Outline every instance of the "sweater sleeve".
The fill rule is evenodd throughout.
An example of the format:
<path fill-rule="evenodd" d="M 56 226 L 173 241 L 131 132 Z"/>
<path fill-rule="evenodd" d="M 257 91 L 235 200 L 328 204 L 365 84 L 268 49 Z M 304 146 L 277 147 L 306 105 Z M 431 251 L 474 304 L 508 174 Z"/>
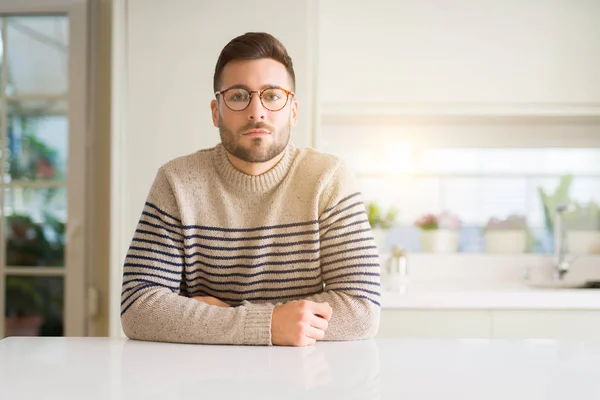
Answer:
<path fill-rule="evenodd" d="M 126 257 L 124 265 L 121 304 L 121 320 L 123 329 L 128 338 L 140 340 L 185 343 L 271 345 L 271 332 L 272 304 L 254 304 L 246 303 L 237 307 L 220 307 L 208 305 L 187 297 L 182 279 L 185 269 L 184 236 L 183 227 L 174 193 L 166 172 L 161 168 L 157 174 L 148 196 Z"/>
<path fill-rule="evenodd" d="M 333 310 L 332 316 L 324 340 L 352 340 L 367 339 L 376 335 L 379 326 L 380 312 L 380 272 L 379 255 L 368 220 L 362 195 L 358 190 L 350 170 L 341 162 L 321 196 L 321 214 L 319 219 L 320 241 L 320 262 L 322 277 L 325 286 L 323 292 L 306 298 L 312 301 L 329 303 Z"/>

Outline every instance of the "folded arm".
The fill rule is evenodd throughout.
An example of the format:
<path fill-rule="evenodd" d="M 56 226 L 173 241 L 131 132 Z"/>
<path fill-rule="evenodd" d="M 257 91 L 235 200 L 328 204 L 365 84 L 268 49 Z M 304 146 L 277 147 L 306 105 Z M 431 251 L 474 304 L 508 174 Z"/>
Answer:
<path fill-rule="evenodd" d="M 185 270 L 184 235 L 174 195 L 166 175 L 161 168 L 158 173 L 149 194 L 127 255 L 124 266 L 121 302 L 121 319 L 124 332 L 129 338 L 152 341 L 188 343 L 225 344 L 247 344 L 266 345 L 271 344 L 271 321 L 273 304 L 244 304 L 238 307 L 219 307 L 187 297 L 182 292 L 182 276 Z"/>

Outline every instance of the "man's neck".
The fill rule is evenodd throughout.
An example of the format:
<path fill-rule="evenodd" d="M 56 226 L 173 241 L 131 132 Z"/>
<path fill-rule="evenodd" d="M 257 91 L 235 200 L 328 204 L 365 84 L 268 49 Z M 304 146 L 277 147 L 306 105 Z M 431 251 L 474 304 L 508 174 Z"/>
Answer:
<path fill-rule="evenodd" d="M 226 152 L 227 156 L 233 167 L 239 171 L 248 175 L 255 176 L 261 175 L 269 171 L 278 164 L 285 154 L 285 150 L 271 160 L 261 163 L 252 163 L 244 161 L 232 155 L 228 152 Z"/>

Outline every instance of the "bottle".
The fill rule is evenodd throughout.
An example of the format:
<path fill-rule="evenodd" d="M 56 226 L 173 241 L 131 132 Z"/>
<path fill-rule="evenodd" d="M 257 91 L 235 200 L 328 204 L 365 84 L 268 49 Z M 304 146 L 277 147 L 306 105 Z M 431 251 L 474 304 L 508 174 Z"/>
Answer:
<path fill-rule="evenodd" d="M 408 267 L 408 260 L 404 249 L 398 245 L 392 247 L 392 253 L 386 262 L 385 273 L 384 289 L 389 292 L 407 292 L 409 282 Z"/>

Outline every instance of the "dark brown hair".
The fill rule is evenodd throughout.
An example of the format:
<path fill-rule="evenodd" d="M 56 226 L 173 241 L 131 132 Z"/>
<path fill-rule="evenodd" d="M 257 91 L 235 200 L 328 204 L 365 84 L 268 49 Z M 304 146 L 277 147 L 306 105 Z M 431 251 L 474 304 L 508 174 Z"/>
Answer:
<path fill-rule="evenodd" d="M 255 60 L 269 58 L 279 62 L 285 66 L 291 78 L 292 84 L 291 90 L 295 90 L 295 75 L 292 60 L 283 44 L 277 39 L 268 33 L 260 32 L 248 32 L 231 40 L 223 49 L 221 52 L 216 65 L 213 81 L 214 91 L 218 91 L 221 84 L 221 77 L 222 71 L 226 64 L 232 61 L 239 60 Z"/>

